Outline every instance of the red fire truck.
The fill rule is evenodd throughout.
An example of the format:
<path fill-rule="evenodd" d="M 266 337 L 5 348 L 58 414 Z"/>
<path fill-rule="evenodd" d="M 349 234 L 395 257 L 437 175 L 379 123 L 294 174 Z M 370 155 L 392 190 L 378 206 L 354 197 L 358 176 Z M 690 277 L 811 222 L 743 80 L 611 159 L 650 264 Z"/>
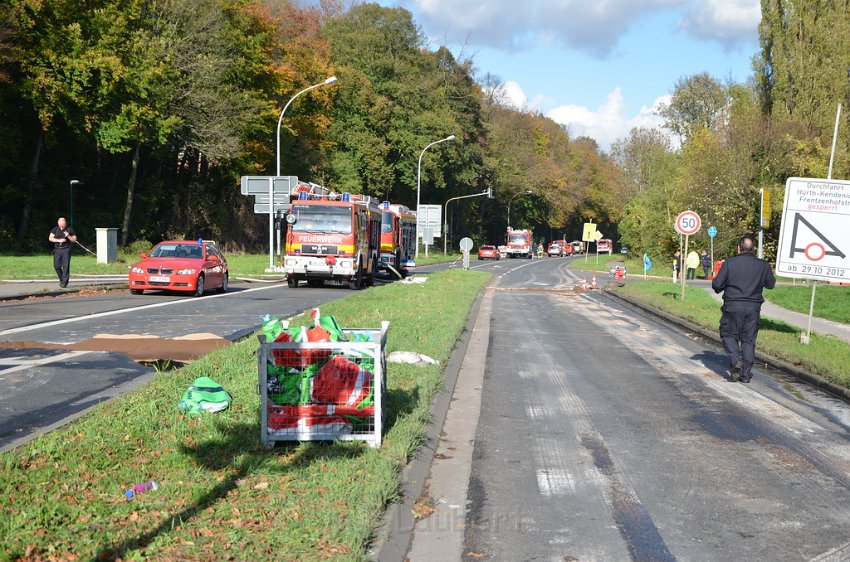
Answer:
<path fill-rule="evenodd" d="M 365 196 L 333 193 L 312 184 L 299 183 L 292 196 L 292 205 L 287 215 L 286 247 L 283 266 L 289 288 L 297 287 L 300 281 L 305 280 L 311 286 L 321 286 L 326 280 L 337 284 L 348 283 L 351 289 L 359 289 L 366 285 L 372 285 L 378 269 L 380 246 L 381 212 L 378 206 Z"/>
<path fill-rule="evenodd" d="M 390 266 L 400 275 L 405 276 L 409 267 L 415 266 L 414 258 L 416 249 L 416 214 L 405 206 L 384 202 L 382 206 L 381 249 L 379 268 L 388 271 Z"/>
<path fill-rule="evenodd" d="M 514 230 L 508 227 L 506 235 L 506 253 L 508 258 L 532 258 L 531 239 L 532 235 L 530 230 Z"/>

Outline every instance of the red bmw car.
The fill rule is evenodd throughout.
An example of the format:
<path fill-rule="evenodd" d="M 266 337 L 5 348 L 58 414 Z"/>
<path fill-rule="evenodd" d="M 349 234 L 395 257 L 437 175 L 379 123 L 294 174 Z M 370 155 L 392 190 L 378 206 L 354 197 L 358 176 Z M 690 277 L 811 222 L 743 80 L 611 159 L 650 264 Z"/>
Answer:
<path fill-rule="evenodd" d="M 131 267 L 129 273 L 129 289 L 132 294 L 141 294 L 146 290 L 164 290 L 190 292 L 195 296 L 200 296 L 210 289 L 215 289 L 222 293 L 227 291 L 229 278 L 227 262 L 214 242 L 201 240 L 193 241 L 178 240 L 180 241 L 165 241 L 158 244 L 148 253 L 139 254 L 143 259 Z"/>

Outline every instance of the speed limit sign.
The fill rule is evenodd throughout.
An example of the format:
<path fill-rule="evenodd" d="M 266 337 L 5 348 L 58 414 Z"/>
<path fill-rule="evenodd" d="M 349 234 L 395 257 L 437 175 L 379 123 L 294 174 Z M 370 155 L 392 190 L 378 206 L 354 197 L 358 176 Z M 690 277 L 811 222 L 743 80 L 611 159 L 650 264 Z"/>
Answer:
<path fill-rule="evenodd" d="M 700 230 L 701 224 L 701 220 L 698 214 L 693 211 L 688 210 L 679 214 L 676 219 L 674 227 L 678 233 L 689 236 L 694 234 Z"/>

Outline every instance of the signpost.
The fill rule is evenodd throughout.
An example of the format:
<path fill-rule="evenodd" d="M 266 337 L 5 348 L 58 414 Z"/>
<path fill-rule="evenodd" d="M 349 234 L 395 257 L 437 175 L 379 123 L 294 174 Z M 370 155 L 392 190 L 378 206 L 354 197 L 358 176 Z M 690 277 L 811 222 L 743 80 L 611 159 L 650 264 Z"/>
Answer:
<path fill-rule="evenodd" d="M 698 232 L 701 226 L 701 220 L 698 214 L 692 210 L 687 210 L 678 215 L 674 224 L 674 228 L 679 234 L 684 235 L 685 239 L 684 251 L 681 255 L 682 259 L 688 254 L 689 236 Z M 681 285 L 682 283 L 681 296 L 683 301 L 685 298 L 685 293 L 686 277 L 684 268 L 680 266 Z"/>
<path fill-rule="evenodd" d="M 246 195 L 251 195 L 255 196 L 254 214 L 269 214 L 269 266 L 267 272 L 281 271 L 282 267 L 274 265 L 274 216 L 278 211 L 285 212 L 289 210 L 291 206 L 289 203 L 290 195 L 298 183 L 298 178 L 294 176 L 241 176 L 241 194 Z M 278 255 L 280 245 L 278 239 Z"/>
<path fill-rule="evenodd" d="M 428 256 L 428 246 L 434 244 L 434 238 L 440 238 L 442 235 L 441 227 L 442 229 L 442 205 L 420 205 L 417 211 L 417 232 L 422 241 L 425 246 L 425 255 Z M 430 232 L 426 235 L 426 229 Z M 417 240 L 417 247 L 420 241 Z"/>
<path fill-rule="evenodd" d="M 588 223 L 584 223 L 583 226 L 582 241 L 586 243 L 585 248 L 585 263 L 587 263 L 588 251 L 590 242 L 594 242 L 596 240 L 595 236 L 597 232 L 595 223 L 590 222 Z"/>
<path fill-rule="evenodd" d="M 469 237 L 465 237 L 460 240 L 459 246 L 463 253 L 463 265 L 464 269 L 469 269 L 469 259 L 470 251 L 473 246 L 473 242 Z"/>
<path fill-rule="evenodd" d="M 850 282 L 850 230 L 846 227 L 850 216 L 850 181 L 808 178 L 789 178 L 786 183 L 786 192 L 777 251 L 776 274 L 792 278 L 819 281 Z M 815 294 L 814 284 L 810 308 L 809 327 L 806 334 L 801 334 L 801 342 L 809 343 L 810 330 Z"/>
<path fill-rule="evenodd" d="M 713 244 L 713 239 L 717 234 L 717 230 L 715 226 L 710 226 L 707 231 L 710 238 L 710 256 L 712 272 L 712 278 L 713 276 L 714 263 Z"/>

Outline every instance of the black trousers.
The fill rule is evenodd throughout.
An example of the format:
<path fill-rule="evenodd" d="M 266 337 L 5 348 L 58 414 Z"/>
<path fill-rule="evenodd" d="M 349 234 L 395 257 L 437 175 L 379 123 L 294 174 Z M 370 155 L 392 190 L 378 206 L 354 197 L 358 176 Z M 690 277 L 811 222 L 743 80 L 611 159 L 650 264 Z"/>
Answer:
<path fill-rule="evenodd" d="M 53 264 L 59 280 L 60 286 L 65 287 L 68 285 L 70 273 L 71 247 L 54 249 L 53 258 Z"/>
<path fill-rule="evenodd" d="M 759 328 L 760 312 L 760 307 L 752 307 L 739 310 L 728 310 L 724 305 L 720 325 L 720 335 L 729 358 L 731 367 L 740 360 L 742 366 L 740 377 L 745 380 L 751 378 L 757 336 Z"/>

